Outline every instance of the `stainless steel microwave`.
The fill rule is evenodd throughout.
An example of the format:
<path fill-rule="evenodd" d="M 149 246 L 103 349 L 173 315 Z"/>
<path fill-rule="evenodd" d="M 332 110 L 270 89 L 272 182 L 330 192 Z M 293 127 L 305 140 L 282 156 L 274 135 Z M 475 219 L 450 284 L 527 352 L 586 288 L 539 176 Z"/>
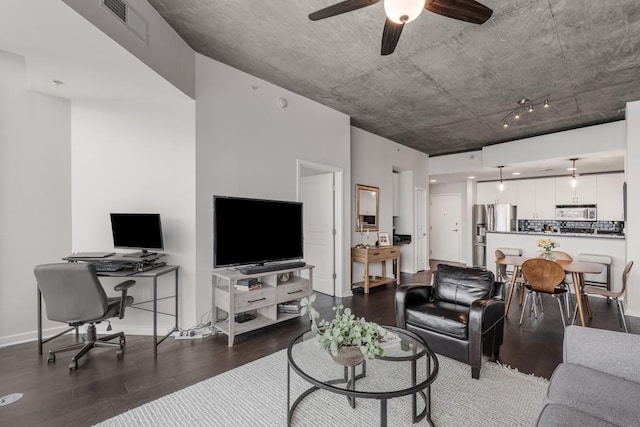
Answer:
<path fill-rule="evenodd" d="M 597 209 L 596 205 L 556 205 L 555 214 L 555 220 L 576 221 L 597 221 Z"/>

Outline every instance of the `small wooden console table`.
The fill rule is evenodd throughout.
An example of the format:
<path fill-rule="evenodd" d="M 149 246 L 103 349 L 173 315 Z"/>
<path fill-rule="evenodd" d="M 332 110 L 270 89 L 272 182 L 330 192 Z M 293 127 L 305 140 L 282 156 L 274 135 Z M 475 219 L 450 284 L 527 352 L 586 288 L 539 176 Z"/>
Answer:
<path fill-rule="evenodd" d="M 353 283 L 353 267 L 351 270 L 351 289 L 358 287 L 364 287 L 364 293 L 368 294 L 371 287 L 385 285 L 389 283 L 395 283 L 400 286 L 400 247 L 396 246 L 386 246 L 382 247 L 359 248 L 353 247 L 351 252 L 352 256 L 352 262 L 364 263 L 364 282 Z M 370 278 L 369 273 L 369 264 L 375 262 L 382 262 L 382 273 L 380 278 Z M 395 274 L 393 278 L 386 277 L 386 261 L 391 260 L 396 263 Z"/>

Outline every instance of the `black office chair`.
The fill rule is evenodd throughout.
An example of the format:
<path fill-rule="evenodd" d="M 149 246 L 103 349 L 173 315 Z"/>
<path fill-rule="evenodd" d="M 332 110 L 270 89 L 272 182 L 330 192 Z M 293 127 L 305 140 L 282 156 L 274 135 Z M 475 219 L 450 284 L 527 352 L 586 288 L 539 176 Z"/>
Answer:
<path fill-rule="evenodd" d="M 122 356 L 126 340 L 124 333 L 120 332 L 100 338 L 97 337 L 95 324 L 107 319 L 116 317 L 123 319 L 125 308 L 133 303 L 133 297 L 127 295 L 127 290 L 135 284 L 135 280 L 127 280 L 115 286 L 114 290 L 122 293 L 120 297 L 111 298 L 106 295 L 97 277 L 95 267 L 87 263 L 57 263 L 36 266 L 34 272 L 38 286 L 44 300 L 48 319 L 55 321 L 67 323 L 72 327 L 88 324 L 87 334 L 82 343 L 78 343 L 49 351 L 48 362 L 55 362 L 56 353 L 81 348 L 79 352 L 70 360 L 69 369 L 73 370 L 78 368 L 78 360 L 94 347 L 113 347 L 118 348 L 117 355 Z M 107 342 L 119 337 L 119 343 Z"/>

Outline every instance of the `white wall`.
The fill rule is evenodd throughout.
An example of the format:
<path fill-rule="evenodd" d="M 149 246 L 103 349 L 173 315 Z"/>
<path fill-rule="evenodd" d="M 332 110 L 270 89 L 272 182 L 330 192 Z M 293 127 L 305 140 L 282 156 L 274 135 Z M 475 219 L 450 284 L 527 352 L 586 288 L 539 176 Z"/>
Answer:
<path fill-rule="evenodd" d="M 212 196 L 217 195 L 238 196 L 293 201 L 297 199 L 297 159 L 344 169 L 343 207 L 351 207 L 350 155 L 349 146 L 350 128 L 348 116 L 252 76 L 198 54 L 196 59 L 197 119 L 196 128 L 197 146 L 196 150 L 197 284 L 197 314 L 210 310 L 213 233 Z M 343 289 L 336 290 L 339 296 L 348 288 L 350 269 L 343 268 Z M 349 242 L 343 242 L 344 263 L 347 267 L 350 262 Z M 279 97 L 287 98 L 288 108 L 281 108 L 276 104 Z M 345 224 L 349 224 L 350 212 L 346 208 L 343 216 Z M 257 241 L 246 244 L 265 244 Z M 269 224 L 255 224 L 257 228 Z"/>
<path fill-rule="evenodd" d="M 627 199 L 626 248 L 627 261 L 633 260 L 635 263 L 629 278 L 626 305 L 628 314 L 640 317 L 640 275 L 640 142 L 640 100 L 626 104 L 626 138 L 625 177 L 627 184 Z"/>
<path fill-rule="evenodd" d="M 425 188 L 427 192 L 427 201 L 429 188 L 428 179 L 429 168 L 427 155 L 384 138 L 352 126 L 351 131 L 352 187 L 349 192 L 352 196 L 351 211 L 355 213 L 355 185 L 360 184 L 379 187 L 379 230 L 391 233 L 393 225 L 393 171 L 412 172 L 413 181 L 411 185 L 413 189 L 406 193 L 410 197 L 403 197 L 400 215 L 412 224 L 410 232 L 412 236 L 412 243 L 403 252 L 401 259 L 401 270 L 410 273 L 415 273 L 415 202 L 415 187 Z M 356 231 L 355 214 L 349 220 L 351 234 L 352 246 L 360 242 L 360 237 Z M 354 270 L 354 281 L 360 281 L 363 274 L 363 267 L 358 264 L 353 266 Z M 382 267 L 378 264 L 373 264 L 370 274 L 380 274 Z M 408 256 L 408 264 L 403 260 L 405 251 Z M 377 237 L 371 237 L 372 244 L 376 241 Z M 429 223 L 427 207 L 427 224 Z M 427 255 L 429 250 L 427 242 Z"/>
<path fill-rule="evenodd" d="M 34 266 L 42 263 L 57 262 L 71 250 L 70 106 L 68 101 L 30 92 L 27 85 L 25 58 L 0 51 L 0 345 L 36 339 L 37 311 L 36 284 L 33 274 Z M 60 324 L 44 322 L 45 333 Z"/>
<path fill-rule="evenodd" d="M 109 212 L 137 212 L 160 213 L 163 227 L 166 263 L 180 265 L 180 326 L 187 327 L 196 323 L 195 298 L 195 102 L 174 88 L 175 98 L 160 102 L 91 101 L 87 100 L 74 101 L 72 105 L 72 209 L 73 225 L 72 246 L 74 251 L 94 251 L 113 250 Z M 150 313 L 128 309 L 125 319 L 116 321 L 129 334 L 148 334 L 153 330 Z M 152 288 L 150 279 L 138 278 L 138 284 L 129 292 L 138 301 L 151 299 Z M 173 287 L 173 275 L 165 275 L 159 281 L 160 296 L 169 294 Z M 172 325 L 172 318 L 159 316 L 160 332 Z M 113 294 L 112 288 L 119 280 L 109 279 L 102 282 L 107 292 Z M 173 312 L 173 301 L 167 300 L 165 311 Z"/>
<path fill-rule="evenodd" d="M 139 36 L 134 33 L 108 10 L 102 6 L 100 0 L 87 1 L 83 0 L 62 0 L 69 6 L 118 43 L 176 87 L 192 98 L 195 98 L 195 53 L 187 44 L 167 23 L 146 0 L 129 0 L 125 1 L 147 22 L 147 42 L 143 41 Z"/>
<path fill-rule="evenodd" d="M 505 165 L 543 160 L 550 158 L 574 157 L 578 155 L 597 153 L 619 149 L 625 149 L 626 133 L 624 121 L 609 123 L 538 136 L 505 143 L 487 146 L 482 148 L 482 162 L 485 167 L 496 167 L 500 165 Z"/>

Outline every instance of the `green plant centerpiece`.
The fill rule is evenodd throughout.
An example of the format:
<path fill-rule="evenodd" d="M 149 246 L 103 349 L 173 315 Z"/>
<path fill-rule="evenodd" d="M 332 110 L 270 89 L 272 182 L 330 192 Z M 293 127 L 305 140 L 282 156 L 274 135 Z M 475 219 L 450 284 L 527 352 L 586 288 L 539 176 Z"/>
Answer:
<path fill-rule="evenodd" d="M 553 240 L 549 238 L 545 239 L 540 239 L 537 241 L 537 245 L 544 250 L 543 258 L 552 259 L 554 258 L 551 252 L 551 250 L 559 246 L 559 244 Z"/>
<path fill-rule="evenodd" d="M 330 322 L 324 319 L 316 321 L 319 316 L 318 311 L 313 306 L 317 295 L 313 294 L 309 298 L 305 297 L 301 301 L 301 315 L 307 314 L 311 322 L 311 330 L 317 334 L 319 347 L 330 352 L 336 363 L 346 366 L 354 366 L 360 363 L 364 358 L 372 359 L 376 356 L 383 356 L 384 352 L 380 340 L 388 333 L 385 329 L 373 322 L 366 321 L 364 317 L 355 317 L 350 308 L 346 308 L 342 305 L 334 306 L 335 316 Z"/>

